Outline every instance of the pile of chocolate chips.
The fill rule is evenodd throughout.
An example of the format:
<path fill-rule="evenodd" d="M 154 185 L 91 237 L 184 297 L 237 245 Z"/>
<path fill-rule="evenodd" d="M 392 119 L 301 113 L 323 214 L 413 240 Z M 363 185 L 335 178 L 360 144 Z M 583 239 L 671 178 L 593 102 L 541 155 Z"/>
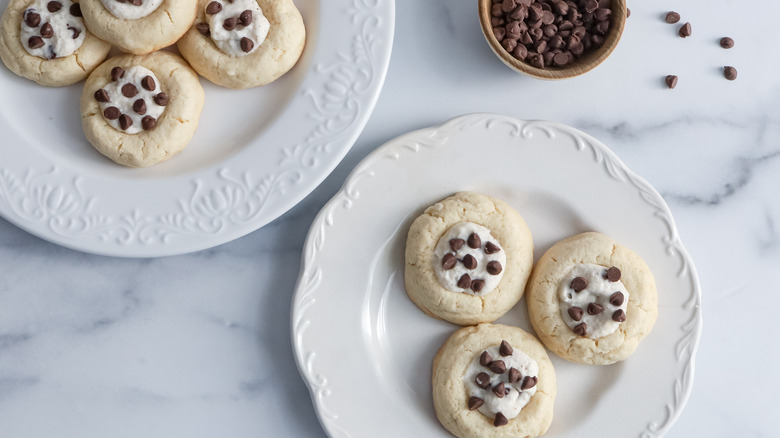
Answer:
<path fill-rule="evenodd" d="M 491 22 L 494 35 L 508 53 L 516 58 L 538 68 L 558 67 L 573 63 L 585 53 L 602 46 L 609 30 L 611 13 L 610 0 L 493 0 L 491 12 Z"/>

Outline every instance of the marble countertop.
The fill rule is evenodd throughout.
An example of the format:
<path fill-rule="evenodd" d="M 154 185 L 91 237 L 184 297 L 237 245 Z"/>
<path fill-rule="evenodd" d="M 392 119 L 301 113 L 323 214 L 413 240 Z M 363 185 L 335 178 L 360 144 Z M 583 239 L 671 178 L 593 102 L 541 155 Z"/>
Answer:
<path fill-rule="evenodd" d="M 599 138 L 663 195 L 675 216 L 682 240 L 696 263 L 702 284 L 704 325 L 691 400 L 667 437 L 773 436 L 780 427 L 780 418 L 771 412 L 778 403 L 780 349 L 772 334 L 776 327 L 775 309 L 761 300 L 776 295 L 780 281 L 780 85 L 774 31 L 780 3 L 763 0 L 749 5 L 734 0 L 630 2 L 632 13 L 617 51 L 592 73 L 562 82 L 544 82 L 518 76 L 498 61 L 483 40 L 474 1 L 404 1 L 397 1 L 394 49 L 386 83 L 370 121 L 349 154 L 324 183 L 296 207 L 264 228 L 223 246 L 187 255 L 156 259 L 121 259 L 89 255 L 52 245 L 0 219 L 0 435 L 4 437 L 262 437 L 273 436 L 324 437 L 305 386 L 295 366 L 290 339 L 290 307 L 306 233 L 317 212 L 338 189 L 352 168 L 376 147 L 405 132 L 437 124 L 464 113 L 493 112 L 523 118 L 561 121 Z M 693 36 L 682 40 L 662 16 L 672 8 L 693 24 Z M 724 64 L 736 66 L 740 77 L 731 83 L 721 76 Z M 680 76 L 677 88 L 669 91 L 662 81 L 668 73 Z M 717 41 L 728 34 L 737 42 L 731 50 L 720 49 Z"/>

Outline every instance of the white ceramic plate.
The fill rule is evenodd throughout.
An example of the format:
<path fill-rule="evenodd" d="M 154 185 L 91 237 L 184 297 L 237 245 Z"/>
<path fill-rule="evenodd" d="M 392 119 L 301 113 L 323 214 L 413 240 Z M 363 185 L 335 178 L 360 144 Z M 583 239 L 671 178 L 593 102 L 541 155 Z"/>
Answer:
<path fill-rule="evenodd" d="M 82 84 L 58 89 L 45 88 L 16 76 L 0 65 L 0 215 L 33 234 L 64 246 L 98 254 L 132 257 L 172 255 L 208 248 L 247 234 L 281 215 L 310 193 L 340 162 L 366 123 L 384 81 L 391 50 L 394 27 L 394 0 L 296 0 L 307 28 L 306 50 L 294 69 L 278 81 L 261 88 L 237 91 L 220 88 L 203 80 L 207 100 L 196 135 L 186 150 L 171 160 L 148 169 L 126 169 L 104 158 L 89 145 L 81 131 L 79 106 Z M 0 9 L 4 10 L 9 0 L 0 0 Z"/>
<path fill-rule="evenodd" d="M 700 289 L 694 266 L 681 243 L 670 212 L 662 198 L 647 182 L 630 171 L 610 150 L 590 136 L 566 126 L 547 122 L 528 122 L 502 116 L 477 114 L 459 117 L 442 126 L 413 132 L 398 138 L 377 149 L 355 169 L 340 192 L 326 205 L 312 225 L 304 250 L 301 271 L 293 302 L 293 341 L 299 368 L 308 385 L 322 425 L 331 437 L 449 437 L 437 421 L 432 406 L 430 382 L 432 357 L 457 326 L 425 316 L 406 296 L 403 281 L 405 237 L 412 220 L 428 206 L 457 191 L 472 190 L 506 200 L 524 216 L 534 236 L 536 259 L 558 239 L 589 230 L 604 232 L 640 254 L 654 271 L 659 293 L 659 317 L 653 332 L 641 343 L 636 353 L 623 363 L 601 367 L 571 364 L 550 353 L 559 380 L 554 422 L 547 435 L 558 437 L 659 437 L 669 429 L 685 405 L 692 385 L 695 352 L 701 332 Z M 524 299 L 500 321 L 530 330 Z"/>

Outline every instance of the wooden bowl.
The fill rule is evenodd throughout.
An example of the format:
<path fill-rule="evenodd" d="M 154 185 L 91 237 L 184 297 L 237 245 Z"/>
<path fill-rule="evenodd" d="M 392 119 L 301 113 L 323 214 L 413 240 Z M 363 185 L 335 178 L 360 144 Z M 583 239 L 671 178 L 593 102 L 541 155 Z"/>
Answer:
<path fill-rule="evenodd" d="M 611 0 L 610 27 L 603 44 L 600 48 L 588 51 L 575 61 L 570 64 L 560 67 L 538 68 L 516 58 L 506 51 L 494 35 L 491 20 L 491 14 L 492 0 L 479 0 L 479 15 L 483 33 L 494 53 L 508 66 L 516 71 L 536 78 L 550 80 L 564 79 L 574 77 L 590 71 L 606 59 L 616 47 L 622 35 L 627 15 L 627 7 L 626 0 Z"/>

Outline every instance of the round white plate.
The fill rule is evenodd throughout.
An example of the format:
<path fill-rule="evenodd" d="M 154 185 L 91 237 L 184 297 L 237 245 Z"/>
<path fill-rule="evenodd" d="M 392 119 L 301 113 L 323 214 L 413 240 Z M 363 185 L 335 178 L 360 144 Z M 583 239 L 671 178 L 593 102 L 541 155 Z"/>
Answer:
<path fill-rule="evenodd" d="M 272 221 L 303 199 L 333 170 L 353 144 L 368 119 L 384 81 L 391 50 L 394 27 L 394 0 L 295 0 L 308 30 L 305 52 L 293 70 L 269 86 L 246 90 L 228 90 L 202 80 L 207 96 L 198 131 L 186 150 L 167 162 L 147 169 L 127 169 L 106 159 L 91 147 L 81 132 L 79 106 L 82 84 L 56 89 L 46 88 L 12 74 L 6 67 L 0 65 L 0 132 L 0 215 L 29 232 L 61 245 L 97 254 L 132 257 L 173 255 L 207 248 L 238 238 Z M 0 0 L 0 9 L 4 10 L 9 0 Z"/>
<path fill-rule="evenodd" d="M 695 353 L 701 330 L 700 289 L 694 265 L 682 245 L 669 210 L 662 198 L 647 182 L 633 173 L 607 148 L 592 137 L 562 124 L 518 120 L 503 116 L 478 114 L 459 117 L 442 126 L 421 130 L 396 138 L 369 155 L 353 172 L 340 192 L 324 207 L 312 225 L 303 253 L 302 267 L 293 302 L 292 326 L 294 347 L 300 372 L 309 386 L 322 425 L 331 437 L 450 437 L 433 413 L 430 382 L 432 357 L 457 326 L 425 316 L 406 296 L 403 279 L 405 237 L 412 220 L 431 204 L 460 190 L 476 191 L 505 200 L 524 216 L 534 236 L 536 259 L 557 240 L 589 229 L 606 233 L 644 257 L 656 277 L 659 294 L 659 318 L 652 333 L 641 343 L 636 353 L 622 363 L 600 367 L 571 364 L 550 353 L 559 380 L 554 419 L 548 435 L 558 437 L 658 437 L 669 429 L 684 407 L 692 385 Z M 524 298 L 509 314 L 499 320 L 531 331 Z"/>

